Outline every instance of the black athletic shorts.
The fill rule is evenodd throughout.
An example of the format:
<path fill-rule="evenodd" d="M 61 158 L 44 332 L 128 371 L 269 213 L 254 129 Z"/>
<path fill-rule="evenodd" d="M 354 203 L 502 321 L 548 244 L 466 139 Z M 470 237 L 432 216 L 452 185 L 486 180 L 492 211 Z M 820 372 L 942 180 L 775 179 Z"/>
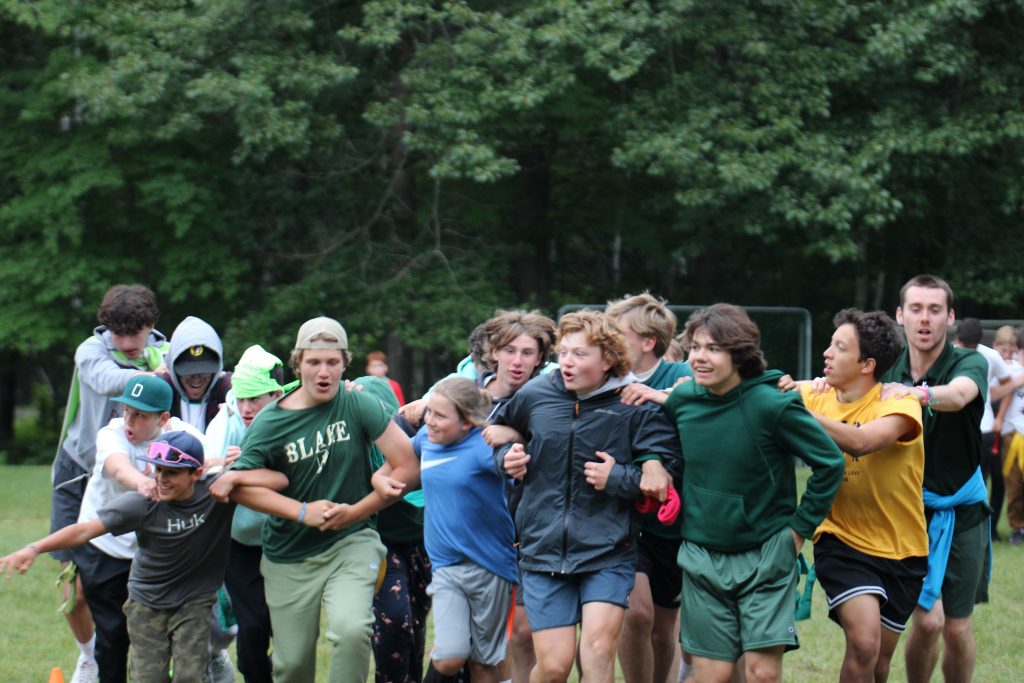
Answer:
<path fill-rule="evenodd" d="M 54 487 L 51 496 L 51 533 L 77 522 L 89 474 L 62 450 L 56 458 L 52 473 Z M 51 551 L 51 557 L 65 563 L 73 558 L 70 550 Z"/>
<path fill-rule="evenodd" d="M 927 557 L 912 557 L 899 560 L 887 559 L 866 554 L 850 547 L 831 534 L 822 534 L 814 548 L 815 573 L 828 598 L 829 616 L 835 623 L 840 623 L 836 610 L 838 606 L 859 595 L 875 595 L 879 599 L 882 626 L 893 632 L 902 633 L 916 606 L 927 570 Z"/>
<path fill-rule="evenodd" d="M 666 539 L 652 534 L 641 532 L 638 541 L 638 558 L 637 573 L 644 573 L 650 582 L 653 603 L 658 606 L 668 608 L 678 608 L 681 602 L 682 570 L 678 563 L 678 556 L 681 540 Z"/>

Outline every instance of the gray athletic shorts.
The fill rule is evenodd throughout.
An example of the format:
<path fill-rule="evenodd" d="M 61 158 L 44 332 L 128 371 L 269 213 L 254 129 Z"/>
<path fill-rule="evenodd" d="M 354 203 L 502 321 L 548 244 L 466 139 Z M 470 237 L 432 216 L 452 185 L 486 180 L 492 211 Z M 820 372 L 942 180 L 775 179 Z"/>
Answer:
<path fill-rule="evenodd" d="M 484 665 L 497 665 L 505 659 L 508 639 L 508 619 L 512 605 L 514 584 L 471 562 L 466 561 L 453 566 L 434 568 L 431 582 L 426 591 L 431 597 L 435 639 L 431 658 L 436 660 L 447 659 L 466 659 Z"/>

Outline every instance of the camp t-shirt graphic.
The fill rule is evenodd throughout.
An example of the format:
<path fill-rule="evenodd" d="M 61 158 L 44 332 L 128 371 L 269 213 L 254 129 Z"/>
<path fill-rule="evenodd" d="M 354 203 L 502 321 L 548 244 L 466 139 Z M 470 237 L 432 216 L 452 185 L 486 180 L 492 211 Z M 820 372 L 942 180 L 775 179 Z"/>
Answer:
<path fill-rule="evenodd" d="M 264 467 L 282 472 L 289 478 L 289 485 L 281 494 L 299 501 L 310 502 L 324 499 L 339 503 L 354 504 L 371 491 L 370 478 L 374 470 L 370 457 L 370 446 L 387 428 L 390 417 L 377 399 L 360 392 L 341 389 L 334 399 L 324 404 L 299 410 L 282 409 L 278 400 L 260 412 L 247 431 L 235 469 L 251 469 Z M 277 562 L 295 562 L 318 554 L 348 534 L 373 525 L 372 518 L 337 531 L 322 532 L 294 521 L 271 517 L 263 528 L 264 551 L 270 560 Z"/>

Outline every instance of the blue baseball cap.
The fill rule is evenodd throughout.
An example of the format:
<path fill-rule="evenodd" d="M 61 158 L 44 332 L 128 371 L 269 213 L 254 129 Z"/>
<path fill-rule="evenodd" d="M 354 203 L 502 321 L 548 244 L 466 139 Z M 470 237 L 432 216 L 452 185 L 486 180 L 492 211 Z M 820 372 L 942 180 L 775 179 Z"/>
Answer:
<path fill-rule="evenodd" d="M 204 464 L 204 449 L 202 444 L 197 438 L 185 431 L 172 431 L 164 434 L 159 438 L 151 443 L 146 455 L 137 456 L 137 459 L 164 467 L 197 469 Z"/>

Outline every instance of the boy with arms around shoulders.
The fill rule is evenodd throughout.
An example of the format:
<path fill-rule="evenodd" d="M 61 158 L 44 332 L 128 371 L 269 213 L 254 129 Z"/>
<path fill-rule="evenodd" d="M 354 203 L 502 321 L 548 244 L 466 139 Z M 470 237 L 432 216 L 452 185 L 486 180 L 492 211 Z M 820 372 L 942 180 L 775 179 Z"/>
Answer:
<path fill-rule="evenodd" d="M 881 376 L 897 361 L 903 345 L 894 322 L 884 313 L 844 309 L 834 317 L 835 332 L 825 353 L 824 375 L 829 389 L 817 394 L 810 383 L 800 383 L 799 389 L 805 405 L 845 454 L 846 466 L 843 481 L 827 516 L 814 534 L 815 572 L 828 598 L 829 616 L 843 628 L 846 636 L 846 651 L 839 680 L 844 683 L 884 683 L 888 678 L 891 657 L 917 602 L 927 568 L 928 540 L 921 494 L 925 459 L 919 402 L 912 396 L 882 400 Z"/>
<path fill-rule="evenodd" d="M 211 608 L 222 580 L 227 556 L 226 538 L 234 506 L 216 504 L 209 491 L 210 482 L 201 480 L 204 456 L 200 440 L 185 431 L 166 432 L 161 439 L 150 444 L 148 452 L 138 458 L 155 468 L 155 499 L 131 490 L 100 508 L 96 518 L 70 525 L 0 560 L 0 571 L 25 573 L 39 553 L 79 546 L 104 535 L 137 532 L 140 548 L 131 563 L 127 602 L 123 605 L 132 641 L 132 680 L 141 683 L 166 681 L 173 660 L 174 681 L 202 681 L 207 667 Z M 243 491 L 249 482 L 256 486 L 283 487 L 287 480 L 277 472 L 249 476 L 236 491 Z"/>
<path fill-rule="evenodd" d="M 290 483 L 273 505 L 253 500 L 243 491 L 237 502 L 285 518 L 269 520 L 264 528 L 262 569 L 275 640 L 273 657 L 275 680 L 279 683 L 314 680 L 316 664 L 316 647 L 321 603 L 326 607 L 332 644 L 330 683 L 365 681 L 368 671 L 373 621 L 372 598 L 385 550 L 369 518 L 389 502 L 372 490 L 369 446 L 375 443 L 392 469 L 391 477 L 413 488 L 419 483 L 418 463 L 407 435 L 393 422 L 378 400 L 361 392 L 341 390 L 341 375 L 350 358 L 346 332 L 336 320 L 320 316 L 301 325 L 291 360 L 301 384 L 263 410 L 247 431 L 240 456 L 232 468 L 219 479 L 215 495 L 229 494 L 235 477 L 263 467 L 285 473 Z M 312 515 L 322 521 L 318 530 L 295 525 Z"/>
<path fill-rule="evenodd" d="M 665 417 L 655 407 L 622 405 L 617 390 L 633 381 L 628 347 L 621 331 L 600 312 L 582 310 L 562 317 L 558 330 L 559 371 L 530 380 L 495 416 L 494 423 L 506 429 L 489 429 L 517 441 L 502 457 L 506 473 L 522 480 L 522 499 L 515 516 L 520 542 L 520 572 L 527 614 L 537 660 L 529 679 L 534 683 L 567 680 L 576 654 L 577 624 L 581 625 L 580 666 L 584 683 L 613 681 L 616 644 L 636 572 L 636 500 L 650 492 L 641 486 L 642 469 L 666 459 L 674 467 L 680 457 L 678 439 Z"/>
<path fill-rule="evenodd" d="M 946 336 L 955 319 L 952 288 L 941 278 L 925 274 L 912 278 L 902 287 L 896 319 L 906 333 L 907 347 L 883 379 L 911 387 L 904 390 L 917 398 L 925 409 L 923 420 L 925 455 L 924 481 L 926 510 L 932 515 L 929 524 L 930 549 L 927 575 L 904 650 L 909 683 L 929 682 L 938 659 L 938 637 L 945 639 L 942 668 L 946 683 L 971 681 L 976 654 L 972 622 L 973 604 L 987 599 L 986 563 L 990 541 L 987 494 L 980 468 L 981 446 L 980 423 L 983 415 L 988 381 L 988 366 L 983 356 L 972 350 L 955 348 Z"/>
<path fill-rule="evenodd" d="M 131 379 L 114 402 L 122 405 L 123 418 L 113 418 L 95 437 L 96 448 L 94 468 L 86 486 L 77 522 L 87 522 L 96 518 L 99 510 L 126 492 L 133 491 L 155 500 L 157 485 L 150 476 L 146 464 L 137 458 L 146 454 L 149 444 L 166 432 L 174 430 L 190 430 L 197 438 L 200 434 L 190 426 L 169 415 L 171 404 L 171 389 L 156 376 L 140 375 Z M 114 683 L 125 680 L 129 646 L 127 624 L 122 607 L 127 598 L 131 562 L 138 550 L 135 534 L 127 533 L 117 536 L 104 534 L 71 550 L 95 625 L 97 663 L 101 680 Z"/>
<path fill-rule="evenodd" d="M 666 399 L 651 394 L 675 423 L 684 449 L 683 539 L 678 560 L 683 569 L 681 645 L 692 655 L 697 683 L 726 683 L 732 679 L 737 659 L 743 656 L 747 681 L 780 682 L 784 650 L 797 648 L 794 608 L 798 576 L 796 560 L 805 538 L 810 538 L 828 511 L 843 474 L 843 456 L 795 396 L 782 394 L 774 388 L 783 373 L 767 369 L 760 346 L 760 330 L 741 307 L 719 303 L 691 314 L 683 334 L 695 380 L 678 385 Z M 813 467 L 804 494 L 797 504 L 794 455 Z"/>

